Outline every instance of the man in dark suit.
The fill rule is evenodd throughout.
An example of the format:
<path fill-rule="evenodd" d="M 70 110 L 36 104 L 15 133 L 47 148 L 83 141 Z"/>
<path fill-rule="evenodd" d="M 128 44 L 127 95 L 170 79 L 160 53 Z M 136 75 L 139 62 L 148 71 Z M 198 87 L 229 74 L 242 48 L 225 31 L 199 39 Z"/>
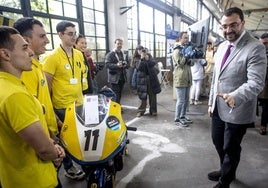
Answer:
<path fill-rule="evenodd" d="M 221 21 L 222 33 L 226 40 L 219 47 L 215 56 L 215 64 L 211 87 L 208 112 L 212 119 L 212 139 L 220 159 L 220 170 L 209 173 L 208 178 L 213 181 L 218 181 L 217 185 L 213 188 L 228 188 L 236 176 L 236 170 L 240 160 L 241 148 L 241 143 L 248 127 L 254 126 L 256 114 L 257 96 L 263 89 L 266 70 L 266 60 L 265 47 L 256 39 L 247 32 L 244 27 L 245 23 L 244 16 L 242 10 L 236 7 L 232 7 L 224 12 Z M 228 50 L 229 56 L 225 55 Z"/>
<path fill-rule="evenodd" d="M 123 40 L 121 39 L 116 39 L 115 42 L 115 47 L 113 51 L 109 52 L 106 56 L 105 62 L 108 73 L 108 81 L 112 90 L 115 92 L 116 96 L 116 102 L 120 104 L 122 90 L 123 90 L 124 85 L 127 80 L 126 79 L 126 68 L 128 68 L 127 60 L 126 59 L 125 55 L 122 50 Z"/>
<path fill-rule="evenodd" d="M 260 134 L 262 135 L 266 135 L 267 130 L 268 118 L 268 75 L 266 72 L 265 86 L 263 90 L 258 97 L 258 101 L 259 100 L 262 107 L 261 120 L 261 125 L 259 131 Z M 265 33 L 261 35 L 259 39 L 265 46 L 266 50 L 266 55 L 268 58 L 268 33 Z"/>

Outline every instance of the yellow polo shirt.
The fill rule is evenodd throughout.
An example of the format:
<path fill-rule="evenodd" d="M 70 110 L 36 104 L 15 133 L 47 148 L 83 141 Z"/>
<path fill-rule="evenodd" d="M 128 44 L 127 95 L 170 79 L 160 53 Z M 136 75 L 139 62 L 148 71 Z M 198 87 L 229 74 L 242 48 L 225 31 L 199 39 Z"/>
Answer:
<path fill-rule="evenodd" d="M 52 89 L 52 103 L 54 108 L 58 109 L 62 109 L 66 108 L 75 101 L 79 105 L 83 103 L 82 85 L 82 72 L 84 61 L 83 54 L 79 51 L 73 48 L 73 55 L 69 58 L 61 47 L 58 47 L 49 55 L 44 58 L 43 70 L 48 73 L 53 74 Z"/>
<path fill-rule="evenodd" d="M 57 176 L 55 168 L 51 161 L 44 161 L 39 158 L 33 148 L 31 147 L 23 140 L 18 136 L 18 132 L 26 128 L 33 123 L 39 121 L 43 127 L 48 137 L 49 137 L 48 129 L 46 125 L 45 117 L 41 106 L 38 100 L 29 93 L 20 79 L 10 74 L 4 72 L 0 72 L 0 91 L 5 91 L 0 93 L 0 147 L 0 181 L 3 188 L 13 188 L 17 187 L 24 188 L 55 188 L 57 184 Z"/>
<path fill-rule="evenodd" d="M 47 83 L 47 81 L 42 69 L 42 66 L 39 61 L 33 58 L 32 59 L 32 71 L 24 71 L 21 76 L 21 79 L 25 85 L 27 89 L 32 95 L 36 97 L 45 108 L 46 121 L 48 126 L 49 130 L 56 134 L 58 133 L 58 130 L 56 118 L 53 108 Z"/>

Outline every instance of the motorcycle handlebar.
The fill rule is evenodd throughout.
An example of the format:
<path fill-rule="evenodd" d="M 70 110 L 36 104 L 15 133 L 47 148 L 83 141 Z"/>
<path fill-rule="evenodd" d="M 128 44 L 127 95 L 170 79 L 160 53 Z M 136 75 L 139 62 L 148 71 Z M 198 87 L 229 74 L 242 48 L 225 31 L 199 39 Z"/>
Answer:
<path fill-rule="evenodd" d="M 136 131 L 137 129 L 138 128 L 134 127 L 127 126 L 127 130 L 130 131 Z"/>

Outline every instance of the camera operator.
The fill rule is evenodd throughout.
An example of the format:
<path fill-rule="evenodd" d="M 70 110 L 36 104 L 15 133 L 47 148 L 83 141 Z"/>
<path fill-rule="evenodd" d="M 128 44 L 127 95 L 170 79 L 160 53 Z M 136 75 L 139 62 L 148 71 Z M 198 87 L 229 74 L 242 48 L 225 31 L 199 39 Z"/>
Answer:
<path fill-rule="evenodd" d="M 176 89 L 177 95 L 177 99 L 175 113 L 175 125 L 183 127 L 187 127 L 189 124 L 193 122 L 193 121 L 186 117 L 186 112 L 189 102 L 189 95 L 190 89 L 192 82 L 192 76 L 190 66 L 192 66 L 192 62 L 190 58 L 192 58 L 194 51 L 193 53 L 193 48 L 189 47 L 188 42 L 188 36 L 187 32 L 181 32 L 178 39 L 178 42 L 175 43 L 175 47 L 172 54 L 173 66 L 174 64 L 173 79 L 174 86 Z M 189 49 L 191 48 L 192 50 Z"/>
<path fill-rule="evenodd" d="M 106 56 L 105 62 L 108 73 L 108 82 L 110 85 L 111 89 L 115 92 L 116 96 L 116 102 L 120 104 L 121 96 L 124 85 L 127 80 L 126 73 L 126 69 L 129 67 L 125 58 L 122 50 L 123 40 L 121 39 L 116 39 L 115 42 L 115 47 L 113 51 L 109 52 Z"/>

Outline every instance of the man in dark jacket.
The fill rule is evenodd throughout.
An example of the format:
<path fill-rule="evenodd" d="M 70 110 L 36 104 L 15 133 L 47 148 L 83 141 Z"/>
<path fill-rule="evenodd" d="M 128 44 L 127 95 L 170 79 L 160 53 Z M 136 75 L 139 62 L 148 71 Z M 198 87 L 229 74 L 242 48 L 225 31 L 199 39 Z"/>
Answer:
<path fill-rule="evenodd" d="M 262 109 L 261 120 L 261 124 L 259 132 L 262 135 L 266 135 L 267 130 L 268 118 L 268 76 L 266 71 L 265 86 L 263 90 L 258 97 L 258 98 L 261 103 Z M 265 34 L 262 34 L 259 40 L 265 45 L 266 49 L 266 55 L 268 60 L 268 33 L 263 33 Z"/>
<path fill-rule="evenodd" d="M 116 39 L 115 42 L 115 47 L 113 51 L 109 52 L 106 56 L 105 62 L 108 73 L 108 82 L 110 85 L 111 89 L 115 92 L 116 96 L 116 102 L 120 104 L 121 96 L 124 85 L 127 80 L 126 73 L 126 69 L 128 68 L 128 64 L 127 63 L 126 58 L 122 50 L 123 40 L 121 39 Z"/>

